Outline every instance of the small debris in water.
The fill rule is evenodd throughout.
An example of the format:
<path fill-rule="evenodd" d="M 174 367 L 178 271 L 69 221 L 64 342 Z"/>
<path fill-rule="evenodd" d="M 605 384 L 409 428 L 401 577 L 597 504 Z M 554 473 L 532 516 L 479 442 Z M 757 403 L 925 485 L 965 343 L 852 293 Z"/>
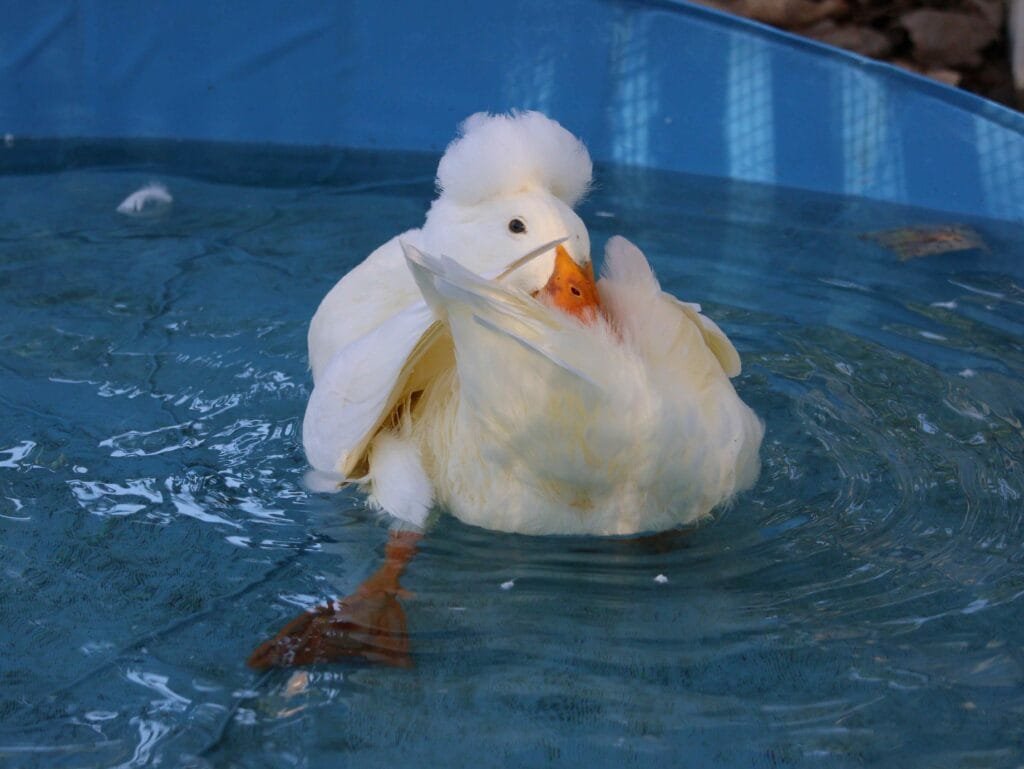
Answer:
<path fill-rule="evenodd" d="M 910 227 L 866 233 L 860 237 L 873 241 L 894 252 L 902 262 L 924 256 L 975 249 L 987 250 L 985 243 L 979 233 L 969 227 L 961 225 L 951 225 L 935 227 Z"/>
<path fill-rule="evenodd" d="M 500 586 L 502 590 L 509 590 L 513 588 L 515 583 L 515 579 L 512 579 L 502 583 Z"/>
<path fill-rule="evenodd" d="M 84 716 L 86 720 L 95 722 L 98 721 L 106 721 L 115 719 L 119 715 L 116 712 L 110 711 L 97 710 L 88 712 Z"/>
<path fill-rule="evenodd" d="M 615 218 L 615 214 L 612 212 L 603 210 L 595 212 L 595 216 L 599 218 Z"/>
<path fill-rule="evenodd" d="M 977 599 L 970 603 L 968 606 L 961 610 L 961 614 L 972 614 L 987 608 L 989 604 L 988 599 Z"/>
<path fill-rule="evenodd" d="M 291 676 L 286 684 L 283 694 L 285 698 L 290 698 L 307 691 L 309 684 L 309 674 L 305 671 L 297 671 Z"/>
<path fill-rule="evenodd" d="M 669 581 L 668 577 L 663 574 L 658 574 L 654 579 L 655 582 L 659 584 L 665 584 Z"/>
<path fill-rule="evenodd" d="M 958 373 L 959 376 L 963 378 L 971 378 L 976 376 L 976 372 L 972 369 L 968 368 L 965 368 Z"/>
<path fill-rule="evenodd" d="M 173 203 L 173 199 L 166 186 L 158 182 L 152 182 L 126 197 L 117 208 L 117 212 L 130 216 L 153 216 L 164 212 Z"/>

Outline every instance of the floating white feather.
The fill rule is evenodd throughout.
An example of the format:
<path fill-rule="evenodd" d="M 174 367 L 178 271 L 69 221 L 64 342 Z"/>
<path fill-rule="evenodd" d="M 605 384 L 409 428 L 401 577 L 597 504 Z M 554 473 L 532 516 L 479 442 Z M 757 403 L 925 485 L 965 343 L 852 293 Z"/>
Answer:
<path fill-rule="evenodd" d="M 173 198 L 165 185 L 158 182 L 151 182 L 128 196 L 118 205 L 117 212 L 129 216 L 151 216 L 165 211 L 173 202 Z"/>

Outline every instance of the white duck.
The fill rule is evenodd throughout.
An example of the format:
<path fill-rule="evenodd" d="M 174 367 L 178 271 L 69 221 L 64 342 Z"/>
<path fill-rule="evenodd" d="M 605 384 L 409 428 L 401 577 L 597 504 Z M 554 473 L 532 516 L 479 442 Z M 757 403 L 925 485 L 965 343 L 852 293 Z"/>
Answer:
<path fill-rule="evenodd" d="M 621 237 L 607 244 L 603 278 L 595 287 L 584 228 L 565 203 L 586 190 L 591 164 L 578 142 L 545 117 L 529 114 L 511 118 L 471 118 L 466 130 L 441 161 L 438 181 L 445 192 L 432 208 L 425 228 L 401 236 L 396 257 L 388 243 L 341 281 L 321 304 L 309 336 L 316 385 L 304 423 L 306 449 L 313 465 L 365 483 L 377 505 L 410 523 L 420 524 L 435 503 L 469 524 L 519 533 L 619 535 L 662 530 L 697 520 L 757 479 L 763 426 L 729 383 L 740 370 L 739 356 L 723 332 L 694 306 L 663 292 L 641 251 Z M 420 535 L 394 532 L 384 566 L 348 598 L 300 616 L 254 653 L 249 663 L 257 667 L 306 663 L 356 655 L 400 665 L 409 661 L 398 579 Z M 539 136 L 543 146 L 571 149 L 577 162 L 562 169 L 574 178 L 573 194 L 553 195 L 554 181 L 538 173 L 518 177 L 485 151 L 537 169 L 544 165 L 527 140 Z M 491 179 L 513 177 L 518 182 L 467 207 L 443 200 L 459 184 L 446 173 L 455 167 L 473 173 L 475 165 L 461 165 L 461 152 L 470 150 Z M 426 244 L 435 214 L 455 228 L 449 205 L 459 206 L 474 232 L 435 256 Z M 519 218 L 541 239 L 568 236 L 567 246 L 509 241 L 507 222 Z M 486 136 L 517 140 L 488 147 Z M 479 221 L 473 212 L 481 204 L 488 213 Z M 520 125 L 529 125 L 534 134 L 519 134 Z"/>
<path fill-rule="evenodd" d="M 461 136 L 450 145 L 439 164 L 437 179 L 440 195 L 432 204 L 422 229 L 408 231 L 388 241 L 337 283 L 322 301 L 310 325 L 308 344 L 314 385 L 303 426 L 304 447 L 312 467 L 345 479 L 359 478 L 371 495 L 371 502 L 414 526 L 422 525 L 434 501 L 426 490 L 428 481 L 414 446 L 386 425 L 410 389 L 420 388 L 435 372 L 407 365 L 423 335 L 435 320 L 407 267 L 400 241 L 431 254 L 442 254 L 483 275 L 495 277 L 516 260 L 541 245 L 560 238 L 575 264 L 590 265 L 590 245 L 587 230 L 572 208 L 586 191 L 591 179 L 591 162 L 585 146 L 557 123 L 534 111 L 505 116 L 473 115 L 461 125 Z M 507 286 L 533 292 L 545 285 L 553 271 L 554 251 L 547 252 L 506 276 Z"/>

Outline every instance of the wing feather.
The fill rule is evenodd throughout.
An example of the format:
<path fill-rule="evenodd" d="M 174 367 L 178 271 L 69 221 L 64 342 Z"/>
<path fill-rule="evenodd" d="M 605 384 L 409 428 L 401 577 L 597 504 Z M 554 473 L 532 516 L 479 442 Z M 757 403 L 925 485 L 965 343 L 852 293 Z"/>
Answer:
<path fill-rule="evenodd" d="M 705 344 L 718 361 L 727 376 L 734 377 L 741 373 L 741 363 L 739 355 L 732 343 L 716 323 L 702 314 L 700 304 L 684 302 L 662 290 L 644 254 L 631 242 L 620 236 L 613 236 L 606 245 L 604 278 L 612 283 L 629 287 L 634 290 L 649 292 L 651 301 L 660 301 L 680 311 L 697 327 Z"/>
<path fill-rule="evenodd" d="M 336 352 L 322 371 L 308 402 L 303 425 L 303 443 L 310 464 L 317 469 L 336 472 L 348 478 L 359 467 L 371 439 L 397 406 L 417 385 L 418 380 L 429 375 L 425 371 L 438 355 L 443 357 L 440 331 L 428 306 L 420 301 L 381 324 L 373 330 Z"/>

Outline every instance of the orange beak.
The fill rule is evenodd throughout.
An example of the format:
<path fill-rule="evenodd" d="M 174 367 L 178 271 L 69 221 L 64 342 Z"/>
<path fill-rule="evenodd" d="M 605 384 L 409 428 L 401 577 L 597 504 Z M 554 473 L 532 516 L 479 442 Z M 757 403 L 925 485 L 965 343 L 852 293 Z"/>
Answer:
<path fill-rule="evenodd" d="M 602 312 L 600 298 L 594 278 L 592 262 L 581 268 L 570 256 L 562 245 L 557 245 L 554 271 L 546 285 L 538 292 L 538 296 L 559 309 L 585 322 L 593 322 Z"/>

